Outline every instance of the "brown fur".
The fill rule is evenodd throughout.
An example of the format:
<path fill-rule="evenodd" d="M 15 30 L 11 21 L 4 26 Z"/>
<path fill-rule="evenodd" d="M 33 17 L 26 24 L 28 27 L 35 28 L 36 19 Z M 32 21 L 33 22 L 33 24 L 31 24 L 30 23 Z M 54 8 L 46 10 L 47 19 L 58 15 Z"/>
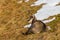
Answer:
<path fill-rule="evenodd" d="M 35 16 L 32 17 L 33 19 L 31 23 L 32 24 L 30 28 L 29 27 L 25 34 L 34 33 L 39 33 L 46 30 L 46 26 L 42 21 L 38 20 L 36 20 Z"/>

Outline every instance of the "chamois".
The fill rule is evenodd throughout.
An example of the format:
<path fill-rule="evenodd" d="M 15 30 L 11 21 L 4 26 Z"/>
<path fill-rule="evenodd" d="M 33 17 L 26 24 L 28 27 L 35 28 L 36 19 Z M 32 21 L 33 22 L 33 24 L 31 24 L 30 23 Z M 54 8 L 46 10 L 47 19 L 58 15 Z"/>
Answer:
<path fill-rule="evenodd" d="M 46 30 L 46 26 L 41 20 L 37 20 L 35 16 L 33 14 L 33 17 L 32 15 L 28 21 L 29 24 L 30 22 L 31 26 L 32 27 L 29 27 L 27 31 L 25 32 L 27 33 L 23 33 L 27 35 L 28 34 L 33 33 L 35 33 L 33 34 L 38 33 L 45 31 Z"/>

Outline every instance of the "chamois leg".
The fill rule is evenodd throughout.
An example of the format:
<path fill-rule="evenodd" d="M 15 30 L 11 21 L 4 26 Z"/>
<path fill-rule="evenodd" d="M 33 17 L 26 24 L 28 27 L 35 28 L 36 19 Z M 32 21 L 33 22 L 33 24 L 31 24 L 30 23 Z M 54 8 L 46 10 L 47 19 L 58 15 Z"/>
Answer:
<path fill-rule="evenodd" d="M 24 34 L 23 32 L 23 35 L 27 35 L 33 33 L 33 32 L 30 27 Z"/>

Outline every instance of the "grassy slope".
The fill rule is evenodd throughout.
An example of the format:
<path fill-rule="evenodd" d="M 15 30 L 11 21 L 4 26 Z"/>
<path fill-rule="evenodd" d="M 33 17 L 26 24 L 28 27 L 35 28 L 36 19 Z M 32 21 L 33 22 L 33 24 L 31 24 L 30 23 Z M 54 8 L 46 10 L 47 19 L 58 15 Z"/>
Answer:
<path fill-rule="evenodd" d="M 30 4 L 31 4 L 35 1 L 37 0 L 33 0 L 32 2 L 32 0 L 27 3 L 26 4 L 23 0 L 23 2 L 19 4 L 20 3 L 16 3 L 19 1 L 15 0 L 0 0 L 0 40 L 25 40 L 23 35 L 21 35 L 21 32 L 26 29 L 23 28 L 23 27 L 26 23 L 27 25 L 27 20 L 29 16 L 35 13 L 36 13 L 37 10 L 42 7 L 42 5 L 38 6 L 31 7 Z M 22 39 L 22 37 L 23 37 L 23 38 Z"/>
<path fill-rule="evenodd" d="M 33 0 L 32 2 L 32 0 L 27 3 L 24 2 L 20 4 L 17 3 L 17 0 L 0 0 L 0 40 L 37 40 L 41 39 L 46 40 L 44 39 L 49 40 L 54 40 L 58 38 L 59 40 L 60 33 L 59 29 L 60 23 L 59 24 L 60 20 L 59 22 L 60 16 L 60 15 L 56 16 L 57 17 L 56 20 L 48 24 L 49 25 L 52 27 L 53 27 L 52 30 L 55 29 L 55 24 L 57 28 L 57 31 L 55 31 L 51 32 L 51 31 L 38 34 L 33 34 L 25 36 L 21 34 L 24 30 L 24 33 L 26 29 L 23 28 L 24 25 L 27 24 L 27 20 L 29 17 L 31 15 L 35 13 L 36 13 L 37 10 L 42 7 L 43 4 L 39 6 L 35 6 L 31 7 L 30 5 L 37 0 Z M 56 35 L 57 35 L 57 36 L 56 37 Z"/>

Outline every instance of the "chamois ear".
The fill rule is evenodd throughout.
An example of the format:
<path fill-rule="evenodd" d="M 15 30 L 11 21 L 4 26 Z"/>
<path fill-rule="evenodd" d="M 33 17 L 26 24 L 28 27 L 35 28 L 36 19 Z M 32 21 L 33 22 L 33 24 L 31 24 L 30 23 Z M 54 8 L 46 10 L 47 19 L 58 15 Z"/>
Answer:
<path fill-rule="evenodd" d="M 35 18 L 35 15 L 31 15 L 30 18 Z"/>
<path fill-rule="evenodd" d="M 31 18 L 36 19 L 35 15 L 32 15 Z"/>
<path fill-rule="evenodd" d="M 30 18 L 34 18 L 35 16 L 36 15 L 31 15 Z"/>

